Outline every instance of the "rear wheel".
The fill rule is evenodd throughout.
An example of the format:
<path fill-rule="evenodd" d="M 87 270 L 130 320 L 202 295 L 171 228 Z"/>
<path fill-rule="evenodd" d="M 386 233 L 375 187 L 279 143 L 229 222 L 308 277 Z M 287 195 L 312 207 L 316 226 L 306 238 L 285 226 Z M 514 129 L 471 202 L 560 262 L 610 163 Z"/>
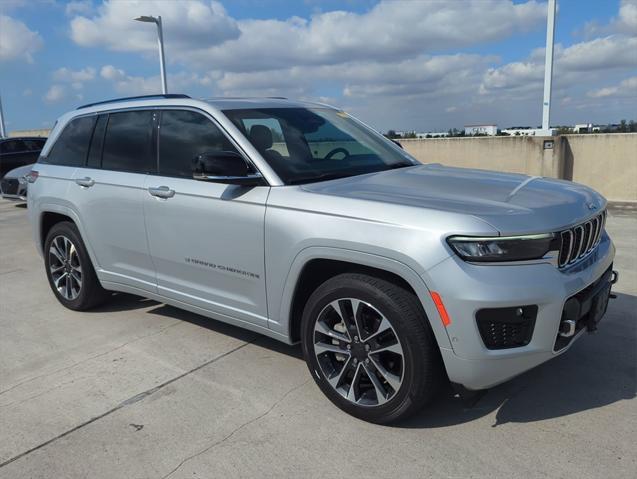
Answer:
<path fill-rule="evenodd" d="M 302 321 L 302 339 L 304 355 L 311 373 L 320 388 L 335 405 L 354 416 L 374 423 L 388 423 L 403 419 L 420 410 L 438 390 L 441 373 L 441 364 L 436 343 L 424 312 L 413 294 L 397 285 L 382 279 L 363 274 L 349 273 L 339 275 L 322 284 L 311 296 L 306 305 Z"/>
<path fill-rule="evenodd" d="M 51 288 L 58 301 L 68 308 L 75 310 L 84 310 L 89 309 L 103 302 L 108 296 L 108 292 L 102 288 L 98 280 L 84 244 L 76 227 L 73 223 L 64 221 L 56 224 L 51 228 L 47 235 L 44 246 L 44 257 L 47 276 Z"/>

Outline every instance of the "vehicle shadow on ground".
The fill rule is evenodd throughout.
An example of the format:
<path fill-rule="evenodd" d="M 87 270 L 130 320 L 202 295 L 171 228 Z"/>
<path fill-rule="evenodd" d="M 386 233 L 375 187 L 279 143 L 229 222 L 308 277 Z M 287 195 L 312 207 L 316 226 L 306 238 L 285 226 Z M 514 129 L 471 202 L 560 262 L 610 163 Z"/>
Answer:
<path fill-rule="evenodd" d="M 401 428 L 430 428 L 445 427 L 466 423 L 496 412 L 493 427 L 508 423 L 521 423 L 538 421 L 565 416 L 635 398 L 637 390 L 637 296 L 618 293 L 616 299 L 612 301 L 598 331 L 592 335 L 586 334 L 562 355 L 510 381 L 489 390 L 470 407 L 447 386 L 432 403 L 416 416 L 393 426 Z M 299 360 L 299 367 L 304 367 L 300 345 L 290 346 L 270 338 L 193 313 L 147 299 L 125 294 L 116 294 L 110 302 L 94 311 L 99 312 L 118 311 L 156 306 L 147 313 L 182 320 L 197 326 L 247 342 L 251 342 L 275 352 L 288 355 Z"/>

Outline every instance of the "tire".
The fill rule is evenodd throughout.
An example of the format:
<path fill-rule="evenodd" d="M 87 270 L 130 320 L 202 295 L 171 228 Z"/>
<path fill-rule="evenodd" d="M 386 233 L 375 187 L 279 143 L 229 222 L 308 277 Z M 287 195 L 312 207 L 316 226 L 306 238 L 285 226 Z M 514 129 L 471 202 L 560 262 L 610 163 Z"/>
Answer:
<path fill-rule="evenodd" d="M 345 273 L 331 278 L 316 289 L 309 299 L 304 309 L 301 328 L 303 353 L 312 376 L 325 395 L 339 408 L 352 415 L 369 422 L 385 424 L 405 419 L 421 409 L 440 389 L 443 370 L 440 354 L 426 315 L 414 294 L 389 281 L 365 274 Z M 371 379 L 376 376 L 376 382 Z"/>
<path fill-rule="evenodd" d="M 91 309 L 105 301 L 110 294 L 100 284 L 83 241 L 76 226 L 71 222 L 63 221 L 54 225 L 47 234 L 44 245 L 44 258 L 45 268 L 49 284 L 55 296 L 61 304 L 70 309 L 79 311 Z"/>

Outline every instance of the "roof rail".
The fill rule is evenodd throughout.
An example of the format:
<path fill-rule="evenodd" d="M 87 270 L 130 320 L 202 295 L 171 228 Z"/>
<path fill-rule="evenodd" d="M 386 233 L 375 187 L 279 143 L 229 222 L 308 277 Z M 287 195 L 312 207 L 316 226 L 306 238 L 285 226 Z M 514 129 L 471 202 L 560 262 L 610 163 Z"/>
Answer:
<path fill-rule="evenodd" d="M 109 100 L 91 103 L 79 106 L 77 110 L 94 106 L 111 103 L 127 101 L 133 100 L 154 99 L 162 98 L 165 99 L 190 99 L 191 97 L 187 95 L 183 94 L 155 94 L 153 95 L 147 95 L 127 97 L 118 98 Z"/>

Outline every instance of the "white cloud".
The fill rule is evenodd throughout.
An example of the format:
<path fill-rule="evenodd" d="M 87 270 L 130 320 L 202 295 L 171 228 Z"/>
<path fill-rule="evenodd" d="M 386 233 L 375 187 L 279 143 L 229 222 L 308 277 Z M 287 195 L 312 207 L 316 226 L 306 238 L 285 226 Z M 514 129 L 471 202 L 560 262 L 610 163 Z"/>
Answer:
<path fill-rule="evenodd" d="M 182 2 L 105 2 L 94 18 L 78 16 L 70 23 L 73 41 L 83 46 L 102 46 L 115 50 L 143 51 L 156 52 L 156 34 L 152 25 L 142 25 L 129 20 L 137 15 L 152 12 L 162 15 L 165 25 L 165 36 L 169 59 L 197 66 L 202 69 L 213 65 L 220 70 L 233 72 L 280 69 L 295 65 L 331 65 L 356 59 L 389 62 L 417 56 L 427 52 L 500 39 L 517 32 L 530 30 L 541 24 L 546 14 L 545 6 L 534 1 L 518 4 L 496 0 L 476 0 L 468 2 L 437 1 L 428 2 L 381 2 L 365 13 L 338 11 L 315 14 L 309 19 L 294 17 L 284 20 L 236 20 L 230 17 L 221 5 L 213 0 L 208 7 L 202 1 Z"/>
<path fill-rule="evenodd" d="M 24 23 L 6 15 L 0 15 L 0 61 L 5 61 L 12 60 L 23 57 L 29 62 L 33 61 L 32 55 L 42 47 L 43 43 L 42 39 L 38 33 L 29 29 Z"/>
<path fill-rule="evenodd" d="M 112 65 L 104 65 L 100 71 L 100 76 L 104 79 L 110 81 L 113 85 L 113 87 L 118 93 L 130 95 L 155 94 L 161 91 L 160 75 L 148 77 L 129 75 L 123 70 L 117 68 Z M 192 85 L 205 85 L 209 83 L 208 77 L 190 73 L 181 72 L 176 74 L 169 74 L 167 80 L 170 91 L 182 91 Z"/>
<path fill-rule="evenodd" d="M 126 76 L 124 70 L 118 69 L 111 65 L 106 65 L 101 68 L 100 72 L 100 76 L 105 79 L 110 80 L 118 80 L 122 79 Z"/>
<path fill-rule="evenodd" d="M 53 80 L 59 82 L 84 82 L 92 80 L 95 78 L 96 72 L 95 68 L 89 67 L 76 71 L 71 70 L 65 67 L 63 67 L 53 72 Z"/>
<path fill-rule="evenodd" d="M 309 19 L 294 17 L 284 20 L 246 20 L 237 22 L 242 33 L 238 38 L 215 46 L 196 46 L 182 53 L 184 60 L 199 65 L 213 65 L 225 71 L 247 71 L 279 69 L 294 65 L 332 65 L 355 60 L 363 61 L 390 62 L 414 57 L 429 52 L 467 46 L 500 39 L 520 31 L 527 31 L 541 24 L 546 14 L 545 7 L 533 1 L 521 4 L 492 0 L 464 2 L 433 1 L 429 2 L 381 2 L 365 13 L 337 11 L 315 14 Z"/>
<path fill-rule="evenodd" d="M 66 97 L 66 90 L 63 85 L 53 84 L 48 90 L 44 96 L 44 100 L 48 103 L 54 103 L 58 102 L 62 100 Z"/>
<path fill-rule="evenodd" d="M 623 35 L 613 35 L 577 43 L 564 49 L 561 45 L 556 45 L 554 59 L 554 80 L 556 84 L 566 86 L 573 82 L 579 82 L 583 80 L 582 74 L 605 74 L 612 70 L 629 70 L 637 68 L 637 37 L 627 37 Z M 501 93 L 505 91 L 517 92 L 535 90 L 541 88 L 544 76 L 544 57 L 543 49 L 536 49 L 527 61 L 509 63 L 500 67 L 488 69 L 484 75 L 480 90 L 481 94 L 496 93 Z M 591 77 L 585 78 L 590 82 Z"/>
<path fill-rule="evenodd" d="M 127 2 L 115 1 L 105 1 L 98 9 L 97 15 L 90 18 L 79 15 L 71 20 L 71 37 L 79 45 L 87 47 L 102 46 L 112 50 L 125 51 L 157 51 L 157 35 L 155 25 L 140 23 L 132 20 L 138 16 L 151 14 L 162 16 L 163 25 L 167 48 L 171 52 L 182 50 L 203 45 L 210 46 L 238 36 L 239 32 L 235 20 L 228 16 L 223 6 L 215 0 L 206 5 L 202 1 L 172 2 L 157 0 L 132 0 Z"/>
<path fill-rule="evenodd" d="M 589 91 L 587 95 L 593 98 L 622 97 L 633 97 L 637 96 L 637 75 L 626 79 L 622 81 L 617 85 L 609 87 L 605 87 L 600 89 Z"/>

